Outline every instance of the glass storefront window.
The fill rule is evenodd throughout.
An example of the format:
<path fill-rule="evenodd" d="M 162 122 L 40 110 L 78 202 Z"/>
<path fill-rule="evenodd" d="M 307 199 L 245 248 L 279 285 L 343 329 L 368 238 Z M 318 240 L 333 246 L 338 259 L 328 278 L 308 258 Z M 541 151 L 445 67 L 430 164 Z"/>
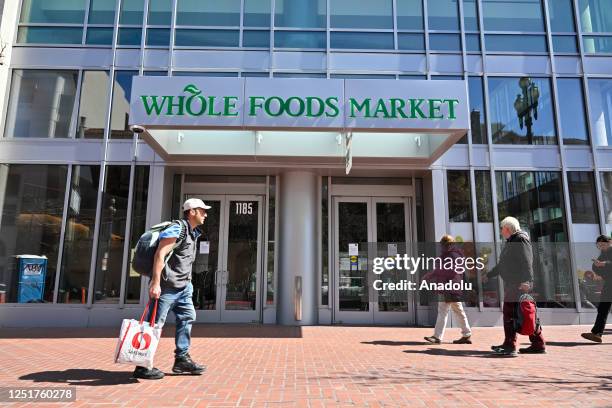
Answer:
<path fill-rule="evenodd" d="M 513 77 L 489 77 L 488 80 L 490 112 L 493 143 L 506 144 L 556 144 L 556 136 L 549 78 Z"/>
<path fill-rule="evenodd" d="M 507 216 L 512 216 L 518 219 L 522 229 L 529 234 L 532 245 L 533 254 L 534 288 L 533 293 L 540 307 L 575 307 L 573 291 L 573 281 L 570 262 L 568 257 L 569 247 L 566 229 L 565 210 L 560 173 L 545 171 L 497 171 L 496 175 L 499 219 L 501 220 Z"/>
<path fill-rule="evenodd" d="M 119 28 L 117 44 L 124 46 L 140 46 L 142 39 L 142 28 L 127 28 L 123 27 Z"/>
<path fill-rule="evenodd" d="M 271 0 L 244 0 L 243 25 L 246 27 L 270 27 L 270 22 Z"/>
<path fill-rule="evenodd" d="M 302 0 L 298 1 L 292 0 L 275 0 L 275 27 L 310 28 L 326 28 L 326 0 Z"/>
<path fill-rule="evenodd" d="M 275 251 L 276 247 L 275 232 L 276 198 L 276 176 L 269 176 L 269 189 L 268 228 L 268 242 L 267 265 L 267 278 L 266 305 L 274 305 L 275 287 Z"/>
<path fill-rule="evenodd" d="M 274 46 L 280 48 L 311 48 L 322 49 L 326 48 L 326 32 L 283 31 L 274 31 Z"/>
<path fill-rule="evenodd" d="M 82 78 L 79 108 L 79 113 L 77 117 L 76 130 L 76 138 L 96 138 L 100 139 L 104 137 L 104 132 L 106 120 L 108 87 L 109 83 L 109 72 L 105 71 L 84 71 Z"/>
<path fill-rule="evenodd" d="M 464 27 L 465 31 L 478 31 L 478 17 L 477 4 L 476 0 L 462 0 L 463 2 Z"/>
<path fill-rule="evenodd" d="M 407 30 L 421 30 L 424 28 L 423 19 L 423 11 L 422 0 L 396 0 L 397 28 L 400 30 L 404 29 Z"/>
<path fill-rule="evenodd" d="M 57 23 L 80 24 L 84 22 L 85 11 L 87 2 L 86 0 L 23 0 L 20 19 L 20 23 Z"/>
<path fill-rule="evenodd" d="M 485 37 L 485 44 L 487 52 L 506 52 L 529 53 L 547 53 L 547 48 L 546 37 L 542 35 L 527 35 L 505 34 L 487 34 Z"/>
<path fill-rule="evenodd" d="M 86 44 L 93 45 L 106 45 L 111 46 L 113 41 L 113 28 L 99 28 L 89 27 L 87 30 L 86 40 Z"/>
<path fill-rule="evenodd" d="M 239 30 L 214 30 L 192 29 L 177 29 L 175 35 L 175 45 L 178 46 L 205 47 L 238 47 L 239 43 Z"/>
<path fill-rule="evenodd" d="M 121 7 L 119 19 L 119 24 L 142 25 L 143 21 L 144 11 L 144 0 L 121 0 Z"/>
<path fill-rule="evenodd" d="M 589 94 L 590 118 L 592 142 L 595 146 L 608 146 L 612 145 L 612 79 L 599 79 L 591 78 L 588 80 Z"/>
<path fill-rule="evenodd" d="M 135 171 L 133 189 L 133 197 L 130 233 L 130 243 L 128 257 L 128 268 L 126 276 L 125 295 L 125 303 L 139 303 L 140 299 L 141 276 L 131 268 L 132 258 L 139 238 L 145 231 L 146 225 L 147 207 L 149 180 L 149 166 L 136 166 Z"/>
<path fill-rule="evenodd" d="M 268 48 L 270 45 L 270 31 L 254 30 L 243 30 L 243 47 L 247 47 Z"/>
<path fill-rule="evenodd" d="M 94 303 L 119 303 L 121 281 L 127 212 L 130 175 L 130 166 L 107 166 L 105 177 L 99 230 L 94 289 Z"/>
<path fill-rule="evenodd" d="M 612 53 L 612 36 L 583 36 L 583 48 L 585 53 Z"/>
<path fill-rule="evenodd" d="M 476 34 L 466 34 L 465 37 L 466 41 L 466 45 L 465 45 L 467 53 L 468 52 L 481 52 L 480 36 Z"/>
<path fill-rule="evenodd" d="M 99 182 L 100 182 L 100 166 L 94 165 L 75 165 L 72 170 L 69 198 L 65 228 L 57 303 L 69 303 L 86 304 L 88 297 L 91 258 L 92 254 Z"/>
<path fill-rule="evenodd" d="M 449 211 L 448 218 L 449 222 L 472 222 L 471 202 L 470 183 L 469 171 L 465 170 L 447 170 L 447 181 L 448 203 Z"/>
<path fill-rule="evenodd" d="M 459 30 L 460 28 L 458 16 L 458 0 L 437 0 L 428 2 L 428 25 L 430 30 Z"/>
<path fill-rule="evenodd" d="M 506 31 L 529 32 L 545 32 L 541 3 L 541 0 L 525 0 L 521 1 L 509 0 L 482 0 L 482 6 L 484 25 L 485 31 Z"/>
<path fill-rule="evenodd" d="M 591 172 L 571 171 L 567 173 L 569 197 L 573 223 L 598 224 L 598 210 L 595 192 L 595 187 L 593 173 Z"/>
<path fill-rule="evenodd" d="M 429 34 L 429 40 L 430 50 L 435 51 L 461 51 L 461 45 L 460 36 L 457 34 Z"/>
<path fill-rule="evenodd" d="M 556 53 L 568 53 L 577 54 L 578 52 L 577 44 L 575 36 L 565 36 L 555 35 L 552 37 L 553 47 L 553 51 Z"/>
<path fill-rule="evenodd" d="M 425 44 L 424 35 L 422 34 L 402 33 L 398 33 L 398 49 L 403 50 L 421 51 L 425 50 Z"/>
<path fill-rule="evenodd" d="M 589 143 L 588 139 L 585 109 L 581 80 L 578 78 L 558 78 L 557 81 L 558 102 L 559 100 L 560 130 L 564 144 L 581 145 L 586 145 Z"/>
<path fill-rule="evenodd" d="M 160 46 L 169 47 L 170 43 L 170 29 L 157 29 L 148 28 L 146 35 L 146 46 Z"/>
<path fill-rule="evenodd" d="M 113 89 L 113 94 L 111 112 L 111 128 L 110 137 L 118 139 L 130 139 L 133 137 L 133 133 L 129 129 L 128 123 L 129 121 L 129 106 L 131 93 L 132 81 L 133 77 L 138 75 L 138 71 L 116 71 Z"/>
<path fill-rule="evenodd" d="M 468 77 L 468 83 L 470 118 L 470 125 L 471 129 L 472 143 L 477 144 L 487 144 L 487 129 L 485 116 L 483 80 L 481 77 Z"/>
<path fill-rule="evenodd" d="M 89 11 L 88 24 L 105 24 L 114 25 L 115 17 L 116 5 L 116 1 L 100 0 L 90 0 L 90 7 Z"/>
<path fill-rule="evenodd" d="M 26 138 L 66 138 L 70 136 L 70 129 L 75 99 L 78 76 L 78 71 L 24 70 L 13 70 L 10 95 L 5 132 L 5 137 Z"/>
<path fill-rule="evenodd" d="M 240 26 L 240 10 L 241 4 L 240 0 L 226 0 L 222 1 L 208 0 L 178 0 L 176 22 L 177 25 L 201 26 Z"/>
<path fill-rule="evenodd" d="M 492 194 L 491 187 L 490 172 L 485 170 L 475 170 L 475 176 L 476 200 L 478 222 L 486 222 L 488 223 L 493 222 L 493 217 Z"/>
<path fill-rule="evenodd" d="M 6 302 L 41 303 L 52 302 L 58 256 L 68 168 L 64 165 L 42 165 L 0 164 L 0 245 L 0 295 Z M 45 276 L 40 278 L 44 285 L 36 286 L 36 289 L 19 297 L 20 289 L 25 289 L 20 283 L 15 256 L 25 254 L 47 257 L 47 268 Z"/>
<path fill-rule="evenodd" d="M 149 0 L 148 16 L 147 21 L 147 25 L 171 25 L 172 15 L 172 0 Z"/>
<path fill-rule="evenodd" d="M 322 179 L 321 190 L 321 230 L 322 236 L 321 249 L 321 304 L 325 306 L 329 305 L 329 288 L 330 284 L 329 279 L 329 202 L 328 198 L 329 194 L 329 177 L 323 175 Z"/>
<path fill-rule="evenodd" d="M 575 28 L 573 8 L 572 0 L 549 0 L 548 3 L 550 26 L 551 32 L 572 32 L 576 31 Z"/>
<path fill-rule="evenodd" d="M 375 29 L 393 29 L 392 0 L 379 0 L 375 2 L 367 0 L 330 0 L 330 24 L 332 28 L 352 28 Z"/>
<path fill-rule="evenodd" d="M 612 231 L 612 172 L 609 171 L 605 172 L 601 172 L 601 183 L 602 193 L 604 212 L 604 221 L 608 226 L 608 231 Z"/>

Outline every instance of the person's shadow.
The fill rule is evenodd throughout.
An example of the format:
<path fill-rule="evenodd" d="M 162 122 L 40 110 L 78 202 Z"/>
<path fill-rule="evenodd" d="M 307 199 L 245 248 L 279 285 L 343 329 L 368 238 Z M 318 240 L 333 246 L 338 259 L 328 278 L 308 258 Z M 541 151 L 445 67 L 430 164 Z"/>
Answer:
<path fill-rule="evenodd" d="M 374 340 L 376 341 L 360 342 L 363 344 L 375 345 L 390 346 L 413 346 L 422 345 L 429 344 L 423 341 L 396 341 L 378 340 Z"/>
<path fill-rule="evenodd" d="M 91 386 L 104 386 L 137 383 L 140 381 L 132 377 L 132 371 L 111 371 L 96 369 L 69 369 L 62 371 L 45 371 L 32 373 L 19 377 L 20 380 L 27 380 L 35 382 L 40 382 L 63 383 L 68 385 Z"/>
<path fill-rule="evenodd" d="M 439 348 L 430 348 L 426 350 L 405 350 L 402 352 L 409 354 L 423 354 L 439 356 L 460 357 L 471 357 L 490 358 L 494 358 L 507 357 L 496 355 L 491 351 L 475 350 L 462 350 Z"/>

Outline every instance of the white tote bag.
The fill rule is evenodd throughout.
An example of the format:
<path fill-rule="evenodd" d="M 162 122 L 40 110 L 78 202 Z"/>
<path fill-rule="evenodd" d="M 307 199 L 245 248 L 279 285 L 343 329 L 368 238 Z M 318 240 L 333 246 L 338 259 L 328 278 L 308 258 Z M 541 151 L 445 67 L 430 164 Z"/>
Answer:
<path fill-rule="evenodd" d="M 153 363 L 154 357 L 161 335 L 161 328 L 155 327 L 155 319 L 157 311 L 158 302 L 155 298 L 155 303 L 150 322 L 144 322 L 150 303 L 145 308 L 140 321 L 132 319 L 124 319 L 121 328 L 115 353 L 115 363 L 136 365 L 146 367 L 149 369 L 153 368 Z"/>

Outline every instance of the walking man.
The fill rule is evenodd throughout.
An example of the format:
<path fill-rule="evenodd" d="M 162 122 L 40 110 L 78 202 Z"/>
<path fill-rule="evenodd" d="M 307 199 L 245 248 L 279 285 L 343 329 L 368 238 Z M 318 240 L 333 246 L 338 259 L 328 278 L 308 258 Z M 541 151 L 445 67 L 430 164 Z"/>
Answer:
<path fill-rule="evenodd" d="M 172 310 L 176 318 L 175 351 L 175 361 L 172 369 L 173 373 L 182 373 L 198 375 L 204 371 L 205 367 L 194 362 L 188 353 L 191 341 L 191 327 L 196 315 L 192 299 L 193 289 L 191 281 L 192 273 L 192 266 L 195 259 L 197 240 L 201 233 L 198 226 L 203 224 L 207 216 L 206 210 L 212 208 L 199 199 L 192 198 L 185 201 L 183 205 L 184 218 L 160 232 L 158 249 L 155 255 L 149 288 L 149 295 L 151 299 L 158 299 L 158 309 L 155 324 L 162 327 L 169 311 Z M 165 374 L 156 368 L 149 369 L 137 366 L 133 374 L 134 378 L 149 379 L 161 379 Z M 171 255 L 166 259 L 171 250 Z"/>
<path fill-rule="evenodd" d="M 612 238 L 606 235 L 602 235 L 597 238 L 596 243 L 597 247 L 601 252 L 598 258 L 594 262 L 592 266 L 592 271 L 603 278 L 604 282 L 598 306 L 596 321 L 590 333 L 582 333 L 583 338 L 599 343 L 602 343 L 602 337 L 607 320 L 612 304 Z"/>
<path fill-rule="evenodd" d="M 533 282 L 533 254 L 530 239 L 526 232 L 522 231 L 518 220 L 513 217 L 506 217 L 500 222 L 501 234 L 507 241 L 502 251 L 498 263 L 484 278 L 488 279 L 499 275 L 503 279 L 504 287 L 503 320 L 505 338 L 503 344 L 491 347 L 494 353 L 499 355 L 516 356 L 517 333 L 514 328 L 514 324 L 517 302 L 520 294 L 531 290 Z M 532 346 L 518 350 L 521 354 L 536 354 L 545 353 L 545 341 L 542 335 L 542 327 L 537 327 L 535 333 L 529 337 Z"/>

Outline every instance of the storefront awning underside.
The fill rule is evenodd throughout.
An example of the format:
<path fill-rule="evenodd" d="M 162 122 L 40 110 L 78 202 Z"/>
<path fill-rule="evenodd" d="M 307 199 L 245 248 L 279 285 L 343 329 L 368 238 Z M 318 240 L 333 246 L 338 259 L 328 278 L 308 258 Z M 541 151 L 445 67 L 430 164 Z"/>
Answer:
<path fill-rule="evenodd" d="M 268 161 L 277 158 L 295 158 L 297 162 L 309 158 L 317 162 L 342 162 L 349 153 L 356 162 L 381 162 L 390 161 L 419 167 L 428 166 L 436 160 L 463 136 L 467 130 L 431 130 L 423 131 L 413 130 L 398 132 L 378 132 L 354 131 L 350 133 L 325 131 L 267 130 L 223 130 L 147 128 L 143 137 L 159 155 L 168 161 L 186 161 L 225 157 L 247 161 Z"/>

